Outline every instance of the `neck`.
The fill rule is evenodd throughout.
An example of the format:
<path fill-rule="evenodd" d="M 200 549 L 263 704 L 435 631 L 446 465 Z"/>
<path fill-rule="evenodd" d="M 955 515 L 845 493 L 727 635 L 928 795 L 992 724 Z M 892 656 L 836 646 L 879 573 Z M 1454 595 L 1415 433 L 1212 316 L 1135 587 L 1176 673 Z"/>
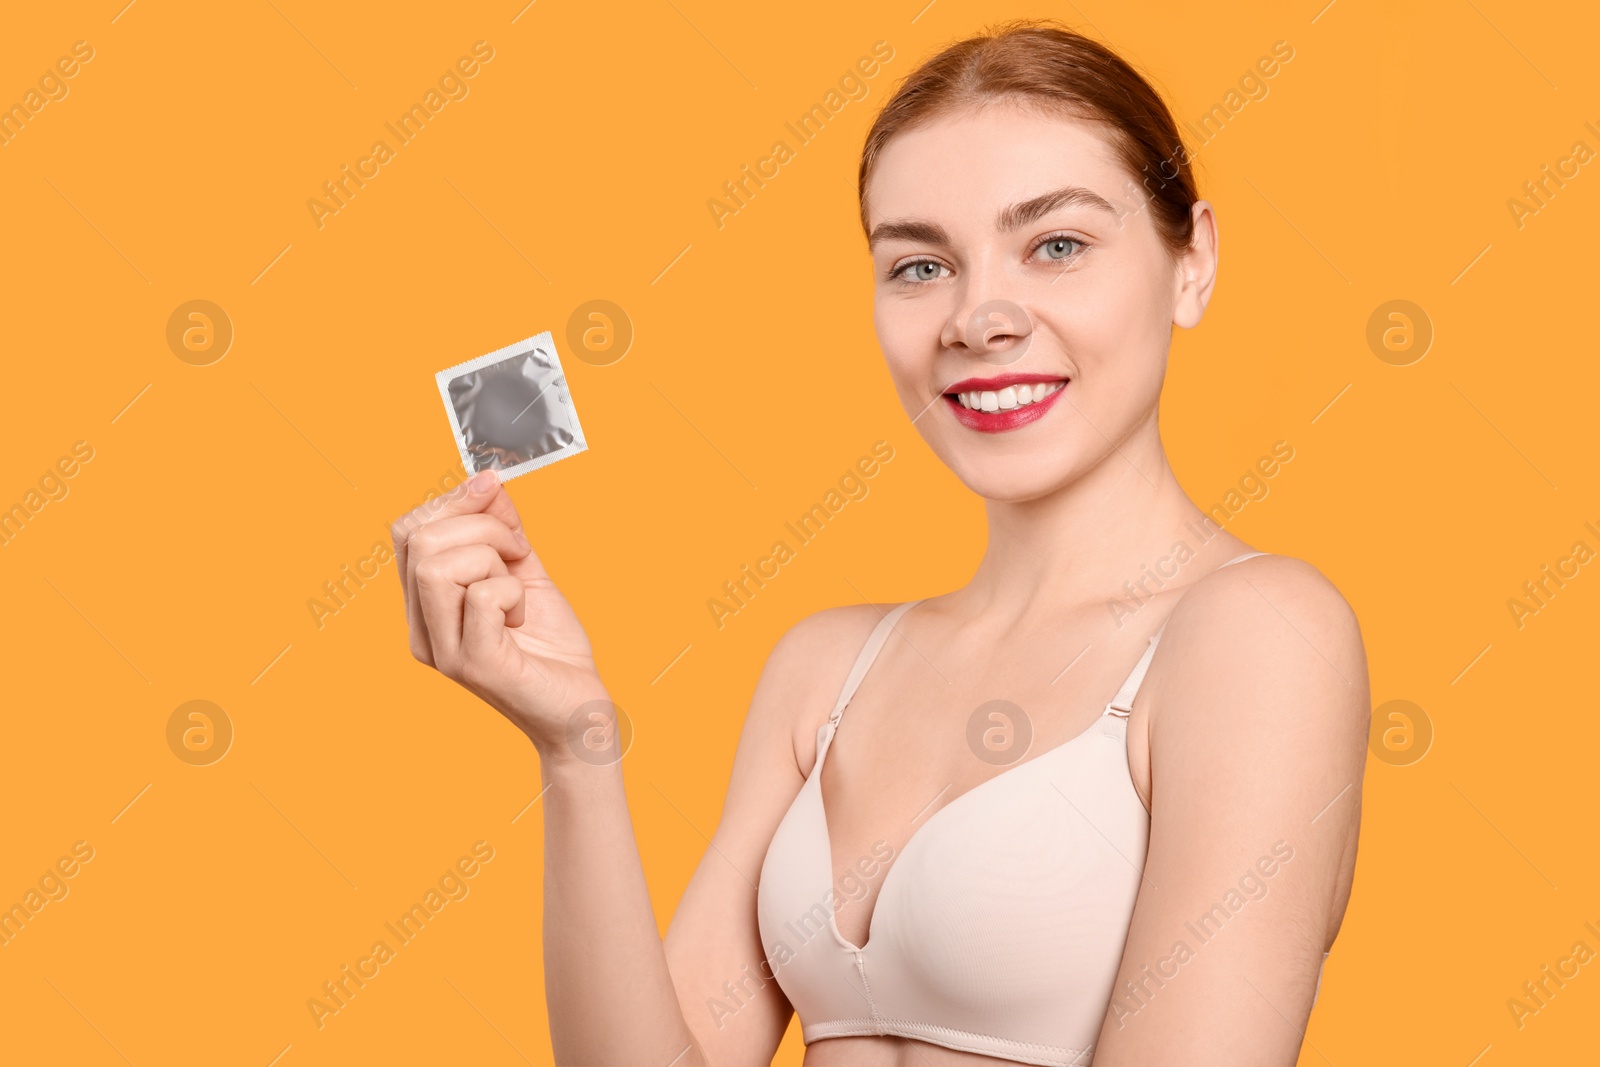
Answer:
<path fill-rule="evenodd" d="M 1168 464 L 1153 414 L 1148 423 L 1108 452 L 1095 468 L 1053 493 L 1027 501 L 987 501 L 989 543 L 971 582 L 952 599 L 966 610 L 1009 622 L 1032 614 L 1091 605 L 1108 605 L 1113 616 L 1128 615 L 1155 593 L 1187 584 L 1244 548 L 1238 539 L 1220 530 L 1186 495 Z"/>

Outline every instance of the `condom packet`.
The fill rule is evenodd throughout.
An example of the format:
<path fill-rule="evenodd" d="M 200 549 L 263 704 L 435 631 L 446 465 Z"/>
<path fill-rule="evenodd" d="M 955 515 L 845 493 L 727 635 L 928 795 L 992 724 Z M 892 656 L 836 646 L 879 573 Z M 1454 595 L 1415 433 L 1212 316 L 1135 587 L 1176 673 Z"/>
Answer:
<path fill-rule="evenodd" d="M 436 379 L 463 464 L 469 475 L 488 469 L 498 470 L 502 482 L 588 449 L 550 330 L 436 373 Z"/>

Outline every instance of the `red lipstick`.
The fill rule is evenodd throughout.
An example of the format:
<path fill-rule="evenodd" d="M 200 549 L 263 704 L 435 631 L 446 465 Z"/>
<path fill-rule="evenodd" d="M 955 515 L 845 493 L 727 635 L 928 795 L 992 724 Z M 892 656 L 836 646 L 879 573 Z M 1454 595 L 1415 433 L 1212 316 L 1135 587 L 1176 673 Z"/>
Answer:
<path fill-rule="evenodd" d="M 944 392 L 943 397 L 958 421 L 967 428 L 986 433 L 999 433 L 1017 429 L 1040 419 L 1057 403 L 1070 381 L 1060 375 L 1009 373 L 988 378 L 969 378 L 953 383 Z M 956 394 L 988 391 L 997 392 L 1008 387 L 1037 383 L 1059 383 L 1059 387 L 1043 399 L 1006 410 L 986 411 L 964 406 Z"/>

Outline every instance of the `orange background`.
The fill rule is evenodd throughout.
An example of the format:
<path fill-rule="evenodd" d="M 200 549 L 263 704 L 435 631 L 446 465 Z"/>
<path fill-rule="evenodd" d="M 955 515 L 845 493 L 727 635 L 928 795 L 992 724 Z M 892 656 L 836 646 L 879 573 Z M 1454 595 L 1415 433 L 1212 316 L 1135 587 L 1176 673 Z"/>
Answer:
<path fill-rule="evenodd" d="M 19 100 L 81 39 L 95 54 L 1 151 L 5 391 L 0 508 L 19 503 L 79 440 L 94 454 L 0 551 L 6 667 L 0 904 L 20 899 L 79 840 L 95 854 L 0 953 L 0 1060 L 87 1063 L 549 1062 L 539 940 L 541 839 L 534 751 L 497 713 L 409 657 L 393 563 L 319 628 L 307 606 L 457 463 L 433 373 L 547 328 L 555 332 L 590 450 L 509 483 L 538 549 L 590 631 L 607 685 L 638 730 L 625 764 L 633 812 L 662 930 L 716 823 L 742 715 L 768 649 L 796 619 L 831 604 L 928 596 L 965 581 L 985 543 L 982 507 L 924 447 L 898 404 L 872 337 L 870 276 L 852 188 L 862 134 L 895 81 L 944 42 L 1039 6 L 955 0 L 779 6 L 689 0 L 349 9 L 290 0 L 223 5 L 108 2 L 19 8 L 0 37 L 0 103 Z M 1590 563 L 1519 630 L 1506 602 L 1600 526 L 1592 308 L 1600 178 L 1591 162 L 1520 228 L 1506 202 L 1600 127 L 1592 5 L 1294 3 L 1252 13 L 1088 0 L 1058 12 L 1148 70 L 1182 122 L 1196 122 L 1282 39 L 1295 54 L 1199 153 L 1202 190 L 1220 213 L 1223 271 L 1205 323 L 1176 337 L 1163 414 L 1174 466 L 1196 502 L 1209 507 L 1280 439 L 1296 454 L 1229 526 L 1254 546 L 1314 561 L 1356 606 L 1369 650 L 1374 701 L 1413 700 L 1436 732 L 1424 757 L 1403 767 L 1371 759 L 1354 896 L 1325 973 L 1302 1064 L 1543 1064 L 1593 1059 L 1600 965 L 1591 963 L 1519 1030 L 1505 1003 L 1600 924 L 1600 866 L 1594 853 L 1598 564 Z M 896 450 L 869 488 L 719 632 L 705 605 L 881 438 Z M 305 1005 L 479 840 L 495 851 L 455 901 L 319 1031 Z M 895 58 L 720 230 L 705 204 L 882 39 Z M 306 205 L 480 39 L 495 57 L 320 230 Z M 637 331 L 630 352 L 609 367 L 584 363 L 564 340 L 572 310 L 595 298 L 618 303 Z M 168 316 L 194 298 L 223 307 L 236 335 L 221 361 L 193 367 L 167 347 Z M 1368 348 L 1367 319 L 1392 298 L 1420 305 L 1436 334 L 1420 362 L 1394 367 Z M 220 762 L 191 767 L 167 746 L 173 709 L 196 698 L 223 708 L 236 734 Z M 793 1026 L 777 1061 L 794 1065 L 803 1051 Z"/>

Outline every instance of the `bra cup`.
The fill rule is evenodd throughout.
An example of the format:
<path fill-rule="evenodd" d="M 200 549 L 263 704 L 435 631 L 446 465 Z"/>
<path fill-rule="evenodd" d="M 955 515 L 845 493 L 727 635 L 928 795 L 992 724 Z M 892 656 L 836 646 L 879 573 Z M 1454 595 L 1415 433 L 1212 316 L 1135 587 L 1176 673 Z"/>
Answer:
<path fill-rule="evenodd" d="M 810 1017 L 834 1019 L 870 1016 L 870 1003 L 855 961 L 855 953 L 836 936 L 830 921 L 833 899 L 829 885 L 832 864 L 827 836 L 818 829 L 824 826 L 818 774 L 812 774 L 779 824 L 759 873 L 757 903 L 758 926 L 766 961 L 761 977 L 775 979 L 794 1005 L 803 1005 L 802 1024 Z"/>
<path fill-rule="evenodd" d="M 932 1022 L 958 1030 L 1053 1046 L 1089 1047 L 1097 1038 L 1122 955 L 1147 847 L 1149 821 L 1125 774 L 1122 749 L 1098 729 L 1021 767 L 929 817 L 933 822 L 898 855 L 878 898 L 863 964 L 878 1012 L 885 1018 Z"/>

